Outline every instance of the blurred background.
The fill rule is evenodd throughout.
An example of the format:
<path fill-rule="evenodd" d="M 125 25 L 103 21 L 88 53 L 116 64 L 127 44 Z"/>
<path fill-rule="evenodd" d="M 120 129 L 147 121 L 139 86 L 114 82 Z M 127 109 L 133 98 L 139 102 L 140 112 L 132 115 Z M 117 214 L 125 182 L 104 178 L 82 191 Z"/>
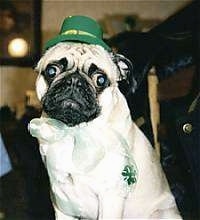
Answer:
<path fill-rule="evenodd" d="M 134 77 L 138 80 L 139 89 L 133 94 L 127 96 L 127 85 L 122 83 L 121 88 L 127 99 L 133 119 L 142 130 L 156 149 L 177 202 L 180 211 L 184 219 L 190 219 L 194 220 L 199 218 L 199 178 L 199 149 L 198 132 L 199 124 L 197 108 L 199 104 L 199 66 L 197 61 L 199 53 L 199 6 L 198 1 L 186 0 L 138 0 L 109 0 L 105 1 L 93 0 L 89 1 L 81 0 L 70 1 L 66 0 L 0 0 L 0 103 L 1 159 L 0 219 L 19 220 L 27 219 L 38 220 L 49 220 L 54 219 L 54 215 L 50 200 L 48 177 L 40 157 L 37 140 L 31 137 L 27 130 L 28 123 L 32 118 L 41 116 L 41 108 L 35 93 L 35 81 L 37 76 L 33 69 L 43 52 L 42 48 L 45 42 L 58 34 L 64 18 L 71 15 L 86 15 L 98 20 L 104 31 L 104 39 L 115 51 L 125 55 L 133 62 L 134 70 Z"/>
<path fill-rule="evenodd" d="M 107 1 L 67 1 L 58 1 L 46 0 L 41 2 L 37 1 L 25 0 L 27 1 L 14 0 L 13 5 L 20 2 L 24 3 L 26 6 L 28 2 L 35 2 L 39 10 L 41 10 L 41 19 L 33 16 L 33 4 L 30 4 L 30 8 L 26 8 L 21 16 L 26 15 L 20 19 L 23 20 L 27 19 L 27 14 L 32 13 L 32 16 L 28 19 L 35 19 L 40 21 L 37 25 L 41 26 L 41 38 L 37 41 L 41 43 L 41 48 L 44 43 L 58 33 L 63 20 L 67 16 L 75 14 L 82 14 L 90 16 L 104 23 L 110 23 L 104 28 L 108 33 L 108 37 L 113 35 L 121 31 L 120 29 L 123 24 L 115 24 L 118 20 L 115 21 L 115 16 L 120 15 L 125 17 L 132 16 L 138 17 L 142 20 L 150 20 L 149 25 L 147 21 L 147 26 L 140 27 L 141 31 L 155 25 L 159 22 L 163 21 L 168 17 L 188 4 L 189 0 L 183 1 Z M 23 104 L 27 89 L 28 90 L 34 90 L 34 86 L 36 75 L 31 66 L 27 68 L 20 68 L 16 66 L 15 67 L 8 65 L 10 66 L 1 66 L 1 94 L 0 105 L 4 105 L 6 104 L 15 109 L 19 115 L 23 112 Z M 10 2 L 8 1 L 0 0 L 2 6 L 4 2 Z M 33 27 L 34 22 L 29 21 Z M 109 20 L 109 15 L 113 19 Z M 20 4 L 18 10 L 20 12 Z M 36 16 L 40 16 L 39 12 Z M 29 24 L 27 28 L 31 28 Z M 112 29 L 114 30 L 112 34 Z"/>

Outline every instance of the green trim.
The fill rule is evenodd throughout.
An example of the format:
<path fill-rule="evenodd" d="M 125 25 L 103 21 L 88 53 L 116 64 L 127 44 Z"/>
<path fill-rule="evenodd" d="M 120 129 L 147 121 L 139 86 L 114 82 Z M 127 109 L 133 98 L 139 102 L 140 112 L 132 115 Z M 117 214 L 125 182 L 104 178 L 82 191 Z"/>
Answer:
<path fill-rule="evenodd" d="M 52 39 L 46 42 L 44 46 L 44 50 L 46 50 L 51 47 L 61 42 L 75 42 L 91 44 L 103 46 L 102 47 L 105 49 L 110 52 L 112 50 L 103 40 L 86 35 L 68 34 L 66 35 L 59 35 Z"/>

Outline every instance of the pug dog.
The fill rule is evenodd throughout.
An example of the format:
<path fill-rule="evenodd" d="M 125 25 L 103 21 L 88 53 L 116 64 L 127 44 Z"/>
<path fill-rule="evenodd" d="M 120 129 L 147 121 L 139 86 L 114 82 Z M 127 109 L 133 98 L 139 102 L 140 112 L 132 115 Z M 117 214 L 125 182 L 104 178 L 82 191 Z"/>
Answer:
<path fill-rule="evenodd" d="M 125 97 L 119 90 L 119 82 L 126 80 L 134 90 L 137 85 L 136 81 L 130 77 L 132 70 L 132 63 L 123 56 L 106 50 L 102 46 L 77 42 L 61 42 L 48 49 L 38 63 L 36 70 L 39 74 L 36 83 L 36 91 L 43 108 L 43 113 L 41 119 L 33 119 L 29 126 L 31 134 L 39 139 L 41 154 L 50 178 L 52 202 L 55 210 L 57 220 L 76 219 L 165 219 L 181 219 L 173 196 L 154 149 L 141 131 L 132 120 Z"/>

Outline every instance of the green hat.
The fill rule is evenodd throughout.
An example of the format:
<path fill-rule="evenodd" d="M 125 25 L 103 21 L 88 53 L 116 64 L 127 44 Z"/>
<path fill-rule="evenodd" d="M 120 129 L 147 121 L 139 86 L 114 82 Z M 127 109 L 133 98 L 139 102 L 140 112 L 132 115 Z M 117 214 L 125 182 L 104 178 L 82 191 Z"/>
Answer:
<path fill-rule="evenodd" d="M 60 42 L 70 41 L 75 42 L 81 42 L 91 44 L 99 45 L 106 49 L 106 50 L 111 51 L 111 48 L 102 40 L 103 36 L 103 34 L 102 30 L 100 26 L 96 21 L 91 18 L 84 16 L 70 16 L 66 18 L 65 19 L 62 25 L 59 35 L 50 40 L 45 44 L 44 49 L 46 50 Z"/>

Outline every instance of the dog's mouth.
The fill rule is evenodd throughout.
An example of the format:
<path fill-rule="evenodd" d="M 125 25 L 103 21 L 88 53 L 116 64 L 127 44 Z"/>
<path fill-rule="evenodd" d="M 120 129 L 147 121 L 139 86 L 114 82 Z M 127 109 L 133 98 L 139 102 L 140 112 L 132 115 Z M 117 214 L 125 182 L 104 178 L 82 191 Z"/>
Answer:
<path fill-rule="evenodd" d="M 94 104 L 88 106 L 71 99 L 67 99 L 62 101 L 56 102 L 50 104 L 48 101 L 44 101 L 43 104 L 44 111 L 46 112 L 49 117 L 59 120 L 63 122 L 70 127 L 75 126 L 83 122 L 88 122 L 94 119 L 99 115 L 100 111 L 100 107 Z"/>
<path fill-rule="evenodd" d="M 85 79 L 81 79 L 82 87 L 66 87 L 66 83 L 64 79 L 58 83 L 54 86 L 49 89 L 45 95 L 42 100 L 43 108 L 46 114 L 50 117 L 59 120 L 63 122 L 70 127 L 75 126 L 83 122 L 88 122 L 96 118 L 100 113 L 100 106 L 98 105 L 97 96 L 93 88 L 89 84 Z"/>

